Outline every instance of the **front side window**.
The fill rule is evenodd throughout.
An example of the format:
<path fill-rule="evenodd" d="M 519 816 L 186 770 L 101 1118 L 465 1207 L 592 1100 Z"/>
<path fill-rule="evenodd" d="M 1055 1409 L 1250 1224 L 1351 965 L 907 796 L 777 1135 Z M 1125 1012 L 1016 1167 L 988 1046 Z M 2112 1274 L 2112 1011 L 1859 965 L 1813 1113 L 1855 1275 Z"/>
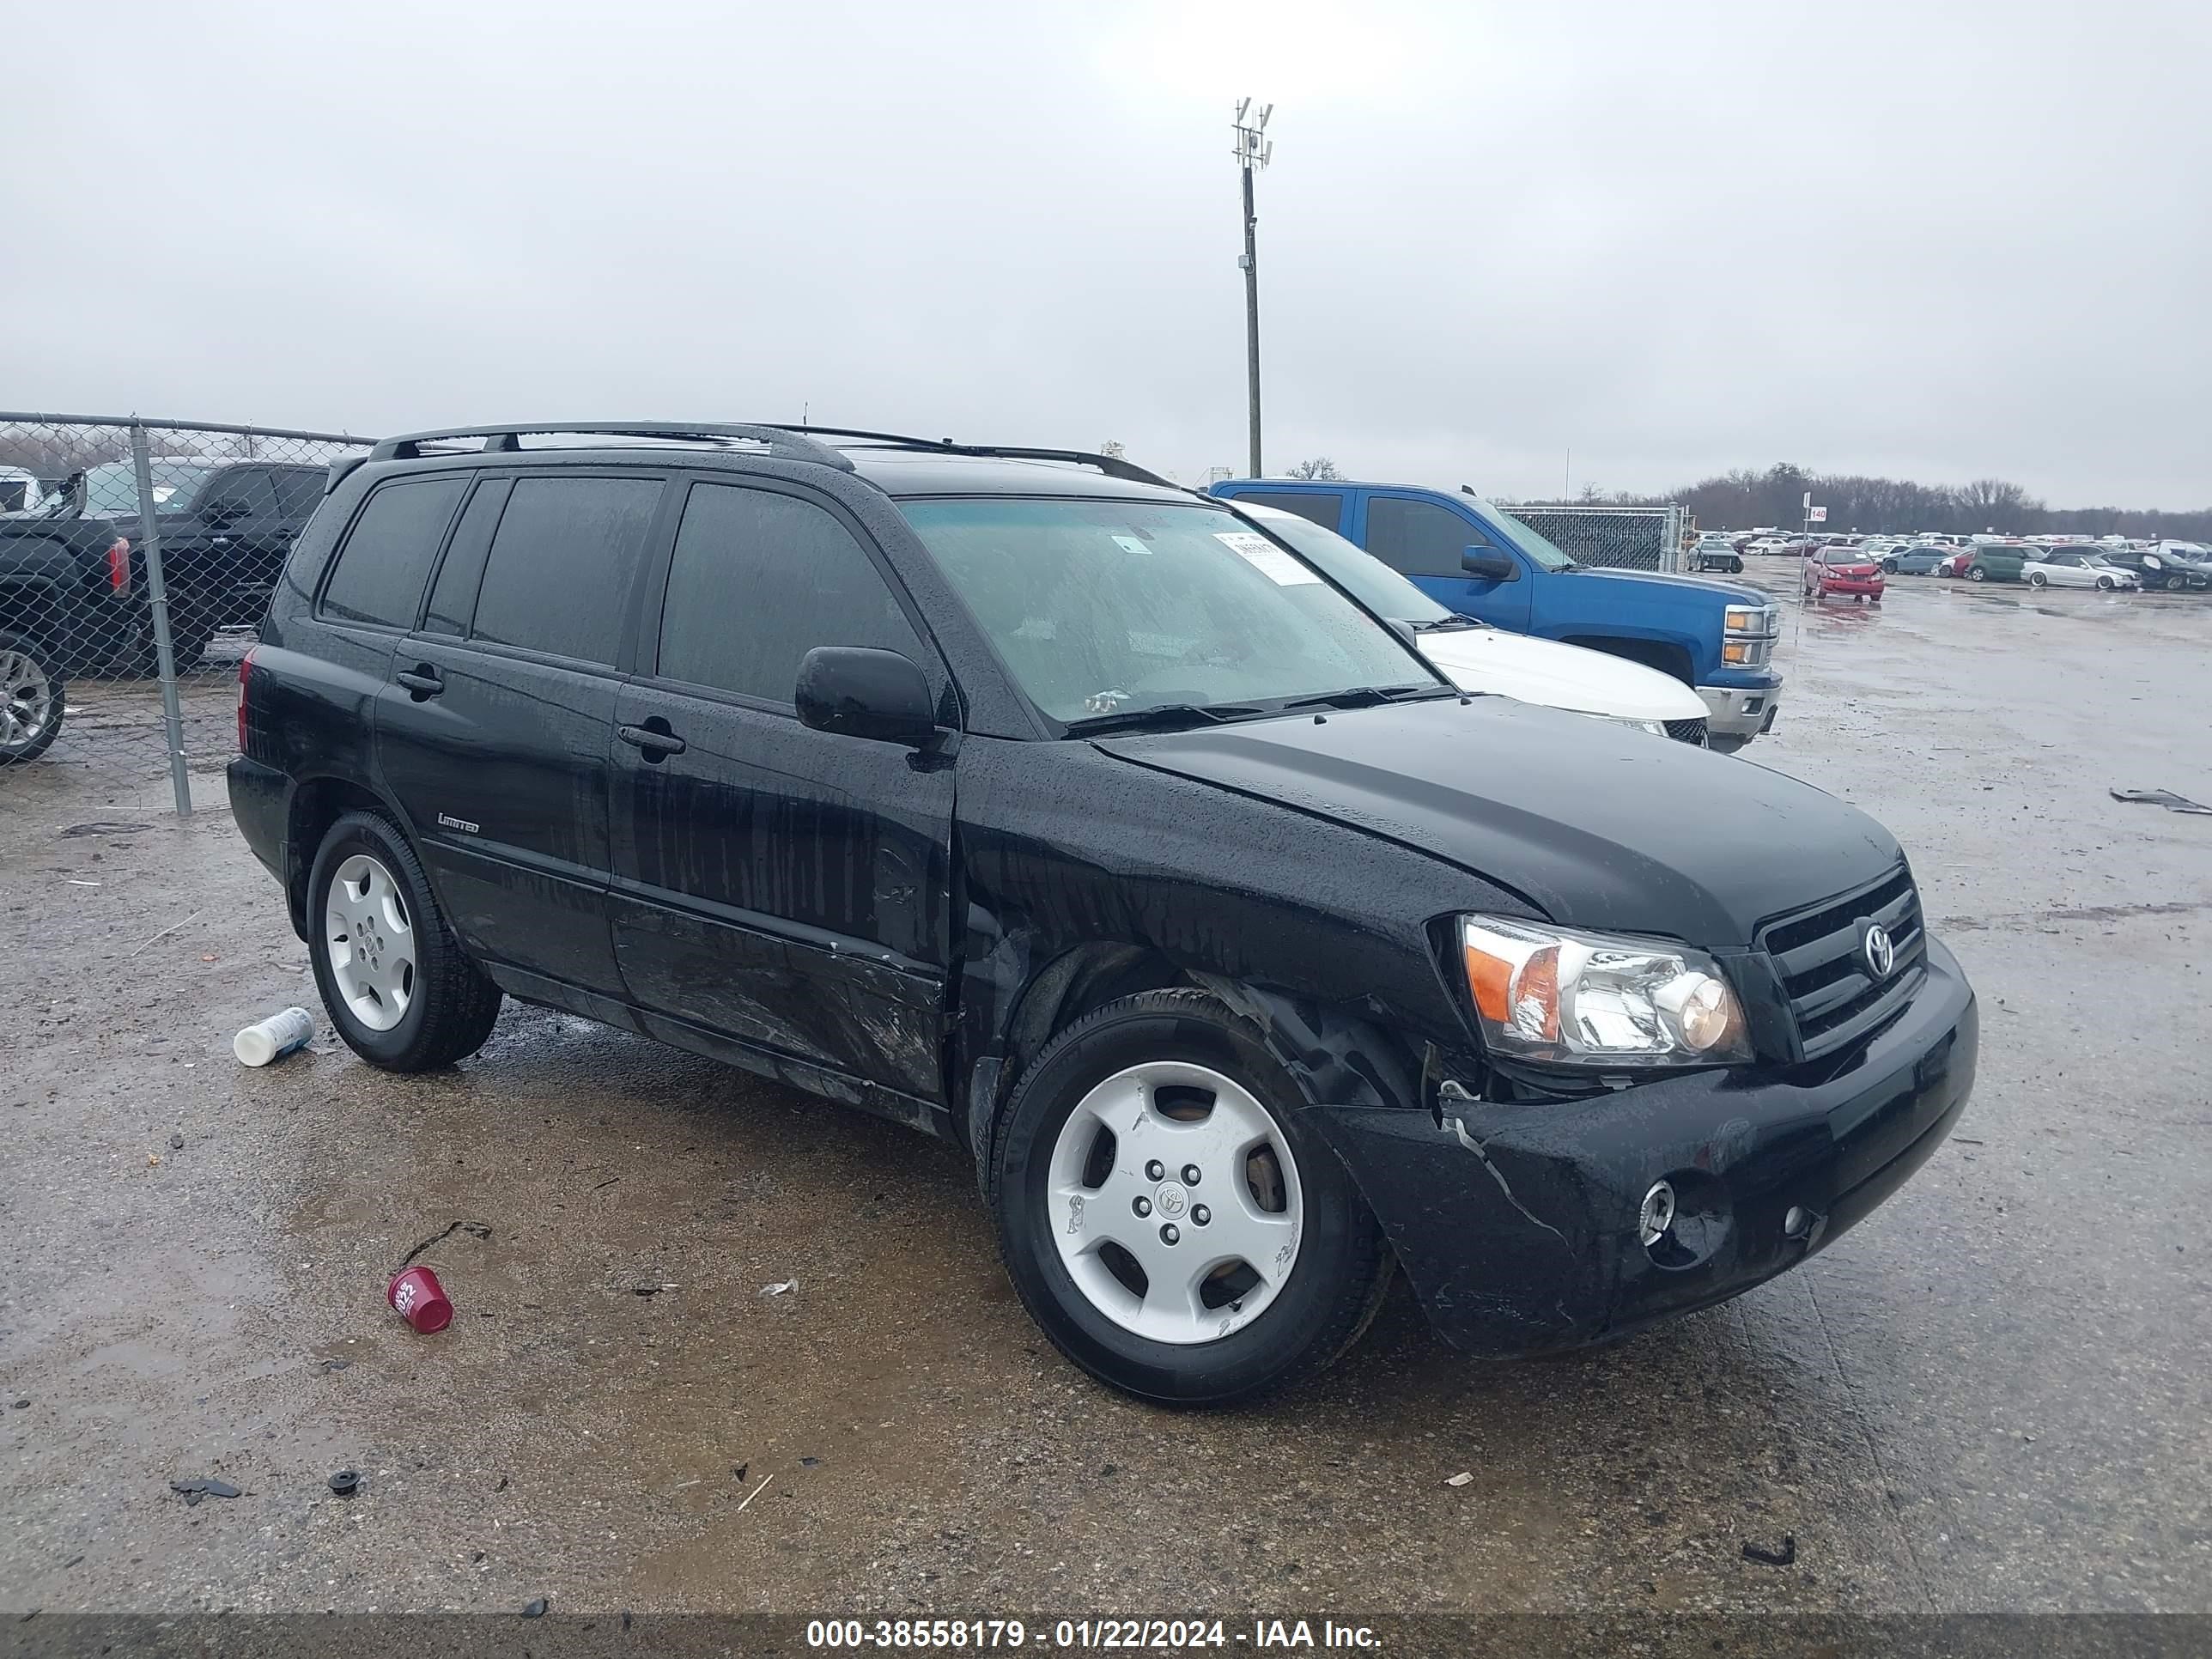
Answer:
<path fill-rule="evenodd" d="M 426 580 L 465 483 L 464 477 L 449 477 L 383 483 L 369 496 L 341 547 L 324 597 L 322 614 L 338 620 L 404 628 L 412 627 Z"/>
<path fill-rule="evenodd" d="M 269 472 L 264 468 L 236 468 L 217 474 L 203 489 L 193 507 L 203 516 L 225 514 L 234 519 L 262 519 L 271 515 L 275 509 L 275 496 Z"/>
<path fill-rule="evenodd" d="M 611 665 L 616 660 L 623 623 L 624 599 L 652 526 L 663 486 L 659 477 L 522 478 L 515 481 L 490 548 L 478 593 L 471 637 L 595 664 Z"/>
<path fill-rule="evenodd" d="M 690 492 L 674 547 L 661 620 L 658 676 L 787 705 L 793 701 L 799 664 L 809 650 L 825 645 L 895 650 L 920 663 L 925 655 L 918 635 L 868 554 L 841 520 L 817 503 L 774 491 L 737 486 L 698 483 Z"/>
<path fill-rule="evenodd" d="M 1452 510 L 1432 502 L 1415 499 L 1378 495 L 1369 499 L 1366 541 L 1367 550 L 1394 569 L 1409 576 L 1464 576 L 1462 556 L 1468 546 L 1486 546 L 1486 539 L 1474 526 Z"/>
<path fill-rule="evenodd" d="M 312 514 L 325 495 L 328 474 L 325 469 L 277 469 L 273 473 L 279 514 L 285 518 L 304 518 Z"/>
<path fill-rule="evenodd" d="M 1295 699 L 1358 689 L 1443 690 L 1438 679 L 1389 629 L 1322 582 L 1311 568 L 1230 514 L 1193 504 L 1057 499 L 989 499 L 905 501 L 901 507 L 1027 695 L 1048 716 L 1062 722 L 1183 705 L 1268 708 Z"/>

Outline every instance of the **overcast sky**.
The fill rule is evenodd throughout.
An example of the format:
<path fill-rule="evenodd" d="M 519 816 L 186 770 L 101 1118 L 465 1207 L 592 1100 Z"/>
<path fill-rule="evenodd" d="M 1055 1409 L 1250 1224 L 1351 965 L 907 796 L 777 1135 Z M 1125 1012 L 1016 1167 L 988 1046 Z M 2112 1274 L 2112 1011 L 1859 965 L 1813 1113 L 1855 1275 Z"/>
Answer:
<path fill-rule="evenodd" d="M 577 4 L 179 6 L 86 1 L 9 9 L 0 404 L 380 431 L 520 416 L 797 418 L 1012 442 L 1126 443 L 1133 458 L 1187 477 L 1244 463 L 1243 301 L 1231 105 L 1246 93 L 1276 102 L 1274 165 L 1259 179 L 1268 469 L 1325 453 L 1349 473 L 1527 495 L 1573 485 L 1656 490 L 1738 464 L 2017 480 L 2059 505 L 2206 506 L 2212 489 L 2212 4 L 2052 3 L 1433 5 Z"/>

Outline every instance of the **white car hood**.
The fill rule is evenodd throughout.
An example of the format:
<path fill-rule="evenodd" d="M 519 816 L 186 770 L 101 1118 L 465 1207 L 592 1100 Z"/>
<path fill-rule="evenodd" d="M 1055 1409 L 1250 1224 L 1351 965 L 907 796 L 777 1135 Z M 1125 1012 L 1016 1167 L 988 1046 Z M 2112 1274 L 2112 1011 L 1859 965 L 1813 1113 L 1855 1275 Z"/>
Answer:
<path fill-rule="evenodd" d="M 1420 650 L 1462 689 L 1585 714 L 1650 721 L 1704 719 L 1710 711 L 1689 686 L 1655 669 L 1602 653 L 1485 627 L 1419 635 Z"/>

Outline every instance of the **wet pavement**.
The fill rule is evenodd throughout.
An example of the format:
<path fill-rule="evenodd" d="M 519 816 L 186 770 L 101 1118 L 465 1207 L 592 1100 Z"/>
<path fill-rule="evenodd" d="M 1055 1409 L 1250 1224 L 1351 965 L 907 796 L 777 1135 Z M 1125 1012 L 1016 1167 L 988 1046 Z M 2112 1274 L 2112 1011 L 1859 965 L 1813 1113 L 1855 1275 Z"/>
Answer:
<path fill-rule="evenodd" d="M 316 1006 L 304 956 L 205 769 L 188 823 L 137 762 L 109 774 L 66 732 L 50 762 L 0 778 L 0 904 L 11 973 L 0 1019 L 0 1609 L 62 1609 L 585 1608 L 1057 1613 L 1097 1612 L 2212 1610 L 2212 1242 L 2206 1239 L 2212 821 L 2109 799 L 2108 787 L 2165 787 L 2212 803 L 2212 602 L 1898 580 L 1879 610 L 1832 600 L 1790 618 L 1783 723 L 1745 756 L 1832 788 L 1881 817 L 1912 852 L 1929 912 L 1983 996 L 1981 1081 L 1956 1136 L 1886 1208 L 1802 1269 L 1731 1304 L 1594 1355 L 1484 1366 L 1440 1346 L 1401 1290 L 1363 1346 L 1315 1387 L 1253 1410 L 1182 1416 L 1123 1401 L 1057 1358 L 1004 1281 L 970 1169 L 948 1147 L 585 1021 L 511 1006 L 482 1055 L 444 1076 L 386 1077 L 334 1044 L 259 1073 L 230 1059 L 233 1030 L 291 1001 Z M 446 1333 L 416 1336 L 384 1309 L 383 1285 L 411 1249 L 425 1249 L 459 1310 Z M 169 1482 L 211 1476 L 243 1491 L 188 1505 Z M 1745 1559 L 1789 1538 L 1791 1565 Z"/>

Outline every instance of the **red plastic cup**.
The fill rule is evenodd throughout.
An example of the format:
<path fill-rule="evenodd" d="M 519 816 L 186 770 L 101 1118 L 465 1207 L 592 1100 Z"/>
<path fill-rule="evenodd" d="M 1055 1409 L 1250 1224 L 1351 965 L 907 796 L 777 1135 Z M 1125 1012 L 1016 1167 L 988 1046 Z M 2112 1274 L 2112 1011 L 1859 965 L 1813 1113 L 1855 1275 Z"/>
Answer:
<path fill-rule="evenodd" d="M 416 1331 L 428 1334 L 444 1329 L 453 1317 L 453 1307 L 434 1272 L 426 1266 L 411 1266 L 392 1279 L 386 1295 L 390 1304 Z"/>

